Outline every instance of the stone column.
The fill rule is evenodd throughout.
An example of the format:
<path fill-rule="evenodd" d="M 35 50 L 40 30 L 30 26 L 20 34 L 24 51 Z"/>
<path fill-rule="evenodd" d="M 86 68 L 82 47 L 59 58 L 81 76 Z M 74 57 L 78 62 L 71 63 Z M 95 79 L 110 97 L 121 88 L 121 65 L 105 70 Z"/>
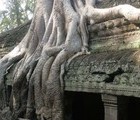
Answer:
<path fill-rule="evenodd" d="M 103 120 L 127 120 L 127 110 L 126 112 L 127 106 L 127 100 L 123 98 L 125 97 L 119 97 L 111 95 L 106 94 L 102 94 L 102 100 L 104 103 L 104 113 L 105 117 L 104 115 L 105 119 Z"/>

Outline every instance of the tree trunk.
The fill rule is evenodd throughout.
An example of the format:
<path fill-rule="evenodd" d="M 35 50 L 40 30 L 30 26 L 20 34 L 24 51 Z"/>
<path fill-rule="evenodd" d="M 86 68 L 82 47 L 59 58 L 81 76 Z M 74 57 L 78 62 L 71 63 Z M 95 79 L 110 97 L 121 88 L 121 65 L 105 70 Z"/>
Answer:
<path fill-rule="evenodd" d="M 91 0 L 37 0 L 37 3 L 33 19 L 29 29 L 27 33 L 23 39 L 13 50 L 3 57 L 0 61 L 0 91 L 2 98 L 0 101 L 2 104 L 0 107 L 3 110 L 9 106 L 11 113 L 8 114 L 12 116 L 4 120 L 9 119 L 15 120 L 19 118 L 25 118 L 33 120 L 64 120 L 63 92 L 63 88 L 61 86 L 63 79 L 62 75 L 62 71 L 64 71 L 65 63 L 70 59 L 79 55 L 85 54 L 89 54 L 88 49 L 88 37 L 87 24 L 93 24 L 103 22 L 107 20 L 114 19 L 120 17 L 124 17 L 131 22 L 139 22 L 140 16 L 140 10 L 129 5 L 120 5 L 115 7 L 102 9 L 95 8 L 93 7 L 95 2 Z M 9 70 L 14 68 L 13 78 L 12 91 L 10 102 L 7 102 L 6 88 L 5 79 L 7 75 Z"/>

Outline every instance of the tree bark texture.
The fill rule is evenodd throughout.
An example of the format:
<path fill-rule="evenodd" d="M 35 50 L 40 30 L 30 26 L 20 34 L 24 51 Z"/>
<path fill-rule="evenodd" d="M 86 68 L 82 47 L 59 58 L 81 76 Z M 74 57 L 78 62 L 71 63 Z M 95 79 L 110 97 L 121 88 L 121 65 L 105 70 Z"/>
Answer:
<path fill-rule="evenodd" d="M 63 75 L 65 68 L 65 63 L 78 55 L 89 54 L 91 53 L 88 50 L 88 39 L 89 39 L 87 27 L 88 24 L 93 24 L 100 23 L 105 21 L 114 19 L 120 17 L 125 17 L 129 21 L 134 23 L 136 22 L 140 22 L 140 10 L 132 6 L 128 5 L 121 5 L 110 8 L 99 9 L 94 7 L 94 0 L 37 0 L 35 12 L 29 29 L 27 33 L 20 43 L 10 52 L 3 57 L 0 61 L 0 104 L 0 110 L 11 111 L 7 114 L 12 117 L 3 119 L 7 119 L 15 120 L 19 118 L 24 118 L 32 120 L 64 120 L 63 92 Z M 7 94 L 6 77 L 9 70 L 13 68 L 14 67 L 13 77 L 12 92 L 10 97 L 10 101 L 7 101 Z"/>

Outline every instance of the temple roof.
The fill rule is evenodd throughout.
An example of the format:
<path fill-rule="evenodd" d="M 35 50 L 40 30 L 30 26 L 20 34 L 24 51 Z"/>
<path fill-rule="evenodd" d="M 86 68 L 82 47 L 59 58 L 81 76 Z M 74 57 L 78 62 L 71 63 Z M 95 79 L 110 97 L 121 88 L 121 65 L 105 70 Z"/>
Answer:
<path fill-rule="evenodd" d="M 107 93 L 115 95 L 135 96 L 140 97 L 139 91 L 140 89 L 140 68 L 139 61 L 135 61 L 135 55 L 140 53 L 140 51 L 134 50 L 122 50 L 122 51 L 95 53 L 90 55 L 86 55 L 78 57 L 73 60 L 72 61 L 69 66 L 66 70 L 64 78 L 65 82 L 65 90 L 70 91 L 90 92 L 97 93 Z"/>

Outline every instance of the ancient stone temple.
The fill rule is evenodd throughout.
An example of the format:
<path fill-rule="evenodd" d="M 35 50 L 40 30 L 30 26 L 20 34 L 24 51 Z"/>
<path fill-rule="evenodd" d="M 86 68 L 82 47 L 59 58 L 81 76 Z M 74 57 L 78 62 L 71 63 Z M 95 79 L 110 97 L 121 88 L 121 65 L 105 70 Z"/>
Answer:
<path fill-rule="evenodd" d="M 63 73 L 64 80 L 61 84 L 65 91 L 64 95 L 65 97 L 65 120 L 140 120 L 140 73 L 140 23 L 135 24 L 130 22 L 122 17 L 93 25 L 88 25 L 88 30 L 90 34 L 89 45 L 89 49 L 91 53 L 87 55 L 80 55 L 72 59 L 67 63 L 65 72 Z M 136 7 L 140 7 L 140 0 L 104 0 L 104 2 L 97 2 L 96 5 L 97 8 L 105 8 L 115 6 L 121 4 L 130 4 Z M 9 34 L 5 36 L 6 41 L 1 41 L 1 51 L 4 51 L 2 55 L 16 44 L 16 42 L 11 41 L 11 39 L 6 38 Z M 7 83 L 10 95 L 11 83 L 11 78 L 10 74 L 7 77 Z M 11 43 L 15 43 L 15 44 L 9 44 L 9 40 Z M 13 73 L 12 71 L 8 73 Z"/>
<path fill-rule="evenodd" d="M 72 120 L 133 120 L 140 120 L 140 113 L 139 109 L 140 105 L 140 76 L 139 55 L 140 49 L 139 51 L 140 45 L 140 24 L 131 24 L 126 20 L 122 18 L 118 18 L 116 19 L 97 24 L 96 26 L 89 26 L 90 35 L 90 39 L 89 43 L 92 54 L 88 55 L 84 55 L 76 58 L 72 60 L 69 66 L 66 71 L 65 77 L 65 81 L 64 85 L 66 93 L 66 97 L 69 103 L 66 102 L 67 108 L 71 114 Z M 138 0 L 133 1 L 129 0 L 123 0 L 125 1 L 117 0 L 105 0 L 101 3 L 97 3 L 96 6 L 100 8 L 104 7 L 108 7 L 120 4 L 128 3 L 140 8 L 140 1 Z"/>

